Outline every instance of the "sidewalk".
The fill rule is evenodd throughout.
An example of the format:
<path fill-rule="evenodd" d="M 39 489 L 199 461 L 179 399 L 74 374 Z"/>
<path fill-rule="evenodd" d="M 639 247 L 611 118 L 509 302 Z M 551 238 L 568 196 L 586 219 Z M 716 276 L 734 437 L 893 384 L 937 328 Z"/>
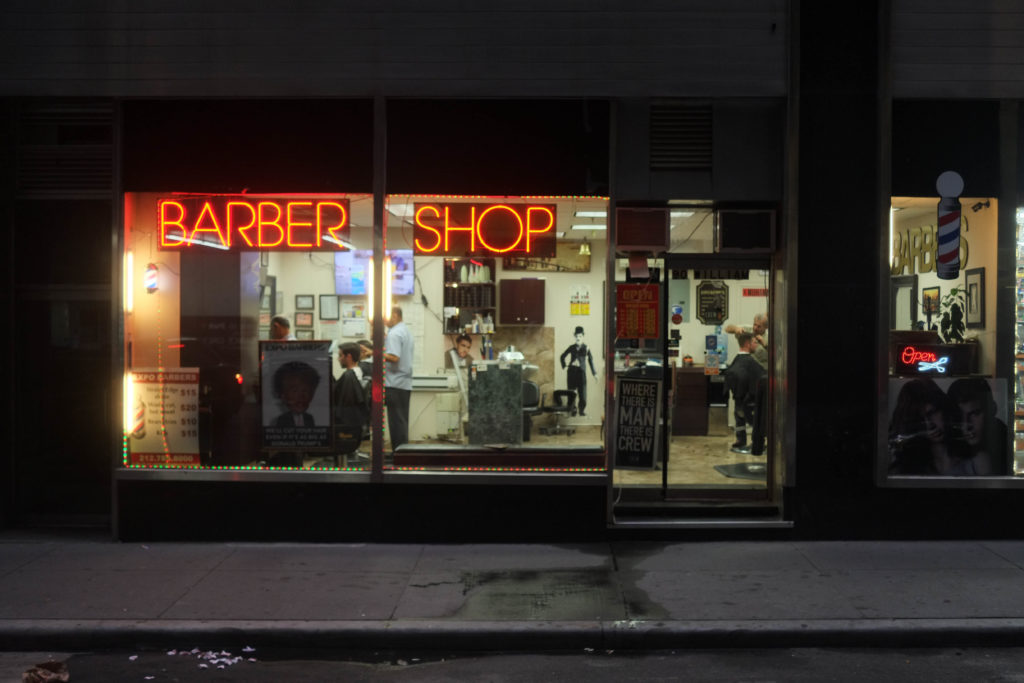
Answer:
<path fill-rule="evenodd" d="M 619 542 L 570 545 L 453 545 L 182 543 L 131 544 L 9 533 L 0 534 L 0 650 L 95 650 L 140 648 L 229 647 L 432 650 L 579 650 L 799 646 L 1019 645 L 1024 642 L 1024 541 L 960 542 Z"/>

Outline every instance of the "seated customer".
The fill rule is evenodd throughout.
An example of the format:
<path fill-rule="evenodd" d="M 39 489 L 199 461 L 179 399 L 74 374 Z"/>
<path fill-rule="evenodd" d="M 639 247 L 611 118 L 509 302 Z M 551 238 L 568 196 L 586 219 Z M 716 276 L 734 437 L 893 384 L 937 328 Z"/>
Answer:
<path fill-rule="evenodd" d="M 756 406 L 758 382 L 765 373 L 764 368 L 750 355 L 755 345 L 753 333 L 741 332 L 735 335 L 739 349 L 725 372 L 725 386 L 732 393 L 734 401 L 735 432 L 736 440 L 731 446 L 732 451 L 742 453 L 751 453 L 750 449 L 747 445 L 746 425 L 756 425 Z"/>

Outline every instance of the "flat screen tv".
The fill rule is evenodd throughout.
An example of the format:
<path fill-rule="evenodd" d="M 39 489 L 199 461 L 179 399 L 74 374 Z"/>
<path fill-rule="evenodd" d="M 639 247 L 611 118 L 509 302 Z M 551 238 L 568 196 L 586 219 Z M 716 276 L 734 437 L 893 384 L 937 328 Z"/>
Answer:
<path fill-rule="evenodd" d="M 369 275 L 369 265 L 372 258 L 372 250 L 350 250 L 342 252 L 335 252 L 335 287 L 337 295 L 366 295 Z M 414 293 L 414 269 L 413 250 L 386 250 L 395 268 L 392 281 L 392 294 L 397 295 L 409 295 Z"/>

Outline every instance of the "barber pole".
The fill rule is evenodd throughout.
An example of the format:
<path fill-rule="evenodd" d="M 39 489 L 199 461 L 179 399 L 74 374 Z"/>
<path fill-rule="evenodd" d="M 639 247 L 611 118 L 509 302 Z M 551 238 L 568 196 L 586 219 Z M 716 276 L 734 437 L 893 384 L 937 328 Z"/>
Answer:
<path fill-rule="evenodd" d="M 959 278 L 960 264 L 959 254 L 960 248 L 961 207 L 959 197 L 964 185 L 962 178 L 955 171 L 946 171 L 937 178 L 936 186 L 941 198 L 938 206 L 937 231 L 936 274 L 941 279 L 951 280 Z"/>

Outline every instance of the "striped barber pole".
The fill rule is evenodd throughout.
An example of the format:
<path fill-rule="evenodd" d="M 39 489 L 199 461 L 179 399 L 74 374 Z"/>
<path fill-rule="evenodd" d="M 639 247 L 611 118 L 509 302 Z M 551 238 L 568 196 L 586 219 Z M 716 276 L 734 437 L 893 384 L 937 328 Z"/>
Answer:
<path fill-rule="evenodd" d="M 964 188 L 964 182 L 961 176 L 954 171 L 950 170 L 940 174 L 936 181 L 936 188 L 941 199 L 938 206 L 938 214 L 936 266 L 936 274 L 941 279 L 955 279 L 959 278 L 960 262 L 959 256 L 960 244 L 961 207 L 959 198 Z"/>
<path fill-rule="evenodd" d="M 936 268 L 937 276 L 941 279 L 955 279 L 959 278 L 960 262 L 959 257 L 960 243 L 961 206 L 958 197 L 943 197 L 939 204 L 938 216 Z"/>

